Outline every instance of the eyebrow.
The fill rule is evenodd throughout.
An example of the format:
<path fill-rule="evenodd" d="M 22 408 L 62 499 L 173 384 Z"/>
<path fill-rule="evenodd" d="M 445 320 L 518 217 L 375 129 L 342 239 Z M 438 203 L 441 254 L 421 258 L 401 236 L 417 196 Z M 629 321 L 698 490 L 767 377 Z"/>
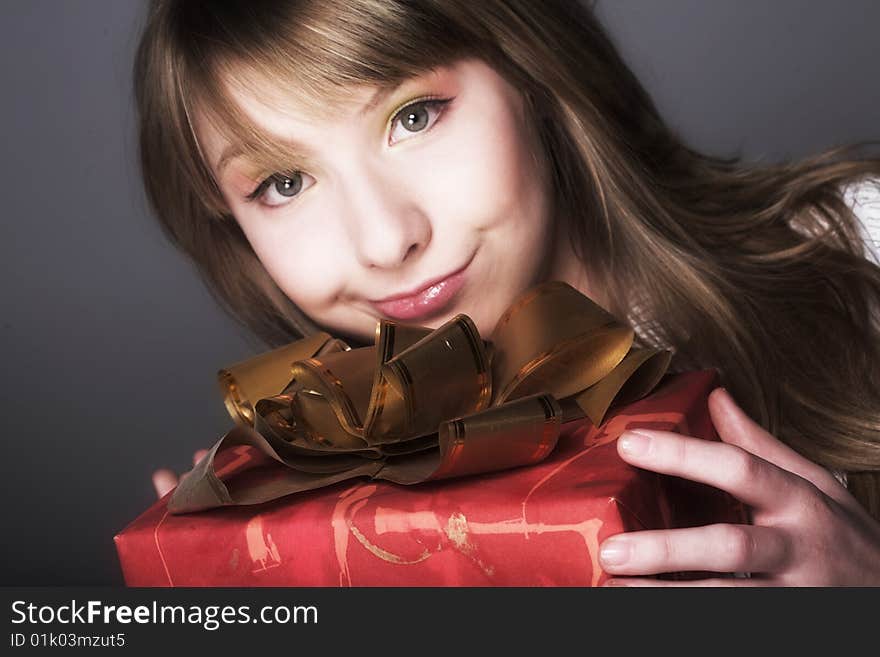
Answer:
<path fill-rule="evenodd" d="M 374 93 L 372 97 L 360 110 L 360 114 L 369 114 L 375 111 L 378 105 L 405 83 L 405 81 L 400 82 L 381 87 Z M 216 166 L 218 175 L 222 173 L 228 164 L 234 159 L 243 154 L 243 150 L 240 145 L 231 144 L 225 148 L 220 157 Z M 286 138 L 285 143 L 288 147 L 303 153 L 308 153 L 310 149 L 292 140 Z"/>

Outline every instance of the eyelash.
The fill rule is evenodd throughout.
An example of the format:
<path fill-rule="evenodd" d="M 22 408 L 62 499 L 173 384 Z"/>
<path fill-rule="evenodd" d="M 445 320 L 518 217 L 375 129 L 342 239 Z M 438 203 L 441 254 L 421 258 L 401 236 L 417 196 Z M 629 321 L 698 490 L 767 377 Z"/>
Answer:
<path fill-rule="evenodd" d="M 404 117 L 406 111 L 421 106 L 428 108 L 436 108 L 440 110 L 438 115 L 428 129 L 420 132 L 428 132 L 434 128 L 441 119 L 446 107 L 453 98 L 445 98 L 434 96 L 428 96 L 417 100 L 409 102 L 394 113 L 390 125 L 392 132 L 398 120 Z M 293 171 L 288 173 L 274 173 L 262 180 L 256 188 L 244 198 L 249 202 L 259 200 L 271 184 L 303 172 L 299 171 Z M 300 194 L 290 197 L 291 201 L 296 199 Z M 271 209 L 285 205 L 267 206 Z"/>

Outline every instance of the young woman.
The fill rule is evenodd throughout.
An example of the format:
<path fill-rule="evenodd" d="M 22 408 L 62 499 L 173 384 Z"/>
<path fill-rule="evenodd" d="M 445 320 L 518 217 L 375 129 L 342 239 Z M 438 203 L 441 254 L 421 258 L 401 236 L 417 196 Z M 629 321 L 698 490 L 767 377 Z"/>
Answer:
<path fill-rule="evenodd" d="M 135 65 L 142 162 L 148 196 L 170 239 L 194 261 L 228 312 L 274 347 L 324 329 L 354 344 L 371 344 L 377 318 L 386 317 L 436 328 L 457 313 L 467 313 L 485 335 L 517 294 L 542 280 L 563 279 L 635 327 L 640 345 L 671 349 L 675 369 L 719 368 L 724 387 L 710 396 L 710 412 L 724 442 L 714 444 L 667 432 L 626 435 L 619 443 L 622 456 L 634 465 L 710 483 L 733 493 L 753 508 L 753 524 L 633 533 L 608 539 L 602 549 L 602 566 L 610 573 L 639 577 L 679 570 L 752 573 L 736 584 L 880 584 L 880 267 L 864 256 L 868 243 L 846 192 L 872 196 L 880 162 L 840 150 L 795 163 L 759 166 L 694 152 L 670 130 L 589 9 L 573 0 L 402 1 L 247 3 L 158 0 L 152 6 Z M 657 580 L 629 577 L 613 582 L 660 584 Z M 167 471 L 158 478 L 162 487 L 175 484 Z"/>

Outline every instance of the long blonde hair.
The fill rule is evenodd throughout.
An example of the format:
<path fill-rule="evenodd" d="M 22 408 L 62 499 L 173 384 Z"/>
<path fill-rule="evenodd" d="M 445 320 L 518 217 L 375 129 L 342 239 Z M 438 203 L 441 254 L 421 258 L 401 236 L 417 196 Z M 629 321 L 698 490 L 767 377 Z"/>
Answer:
<path fill-rule="evenodd" d="M 691 149 L 669 128 L 588 7 L 577 0 L 361 0 L 266 2 L 158 0 L 152 3 L 134 66 L 142 168 L 148 197 L 169 239 L 191 258 L 226 311 L 273 347 L 307 335 L 319 328 L 291 303 L 268 276 L 232 217 L 199 150 L 191 119 L 195 107 L 210 114 L 242 146 L 258 154 L 272 147 L 272 139 L 249 124 L 224 90 L 223 79 L 248 84 L 249 76 L 303 91 L 303 100 L 316 103 L 342 97 L 347 85 L 388 85 L 465 56 L 480 57 L 520 90 L 551 167 L 554 215 L 567 223 L 573 246 L 608 310 L 637 327 L 641 344 L 673 349 L 676 369 L 718 368 L 722 383 L 756 421 L 811 460 L 848 474 L 849 488 L 875 517 L 880 516 L 880 268 L 866 260 L 857 221 L 840 194 L 843 185 L 880 176 L 880 159 L 866 157 L 855 145 L 786 164 L 756 164 L 710 156 Z"/>

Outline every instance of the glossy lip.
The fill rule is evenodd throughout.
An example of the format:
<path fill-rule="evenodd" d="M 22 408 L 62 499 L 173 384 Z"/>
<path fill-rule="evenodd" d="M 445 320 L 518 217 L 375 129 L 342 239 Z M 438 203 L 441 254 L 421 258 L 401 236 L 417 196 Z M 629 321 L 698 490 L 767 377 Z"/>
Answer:
<path fill-rule="evenodd" d="M 393 319 L 402 320 L 408 320 L 421 319 L 434 314 L 446 307 L 454 298 L 465 282 L 465 273 L 473 257 L 464 266 L 455 271 L 421 285 L 415 292 L 409 292 L 393 295 L 380 300 L 371 300 L 370 303 L 381 313 Z"/>

